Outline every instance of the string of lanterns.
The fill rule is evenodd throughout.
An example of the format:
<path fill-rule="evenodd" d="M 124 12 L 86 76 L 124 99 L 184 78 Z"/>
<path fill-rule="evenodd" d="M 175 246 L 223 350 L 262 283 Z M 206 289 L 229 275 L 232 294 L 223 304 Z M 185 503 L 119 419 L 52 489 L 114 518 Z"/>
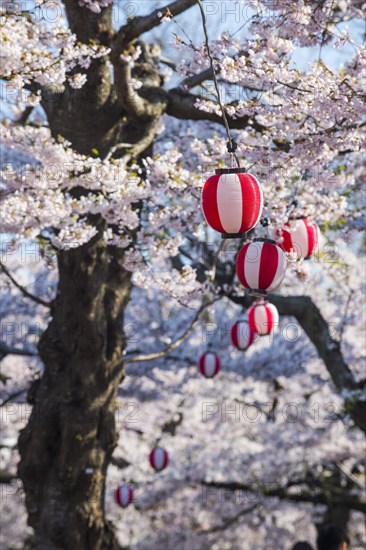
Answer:
<path fill-rule="evenodd" d="M 273 239 L 265 238 L 255 238 L 240 249 L 236 259 L 236 273 L 239 281 L 249 294 L 258 298 L 247 310 L 246 319 L 238 320 L 231 329 L 231 343 L 237 350 L 246 351 L 259 337 L 271 335 L 279 325 L 279 315 L 276 307 L 266 300 L 267 293 L 277 290 L 280 286 L 286 273 L 287 263 L 285 252 L 295 252 L 297 259 L 307 259 L 315 252 L 319 239 L 319 228 L 315 223 L 304 217 L 295 217 L 291 216 L 282 229 L 272 232 Z M 245 173 L 243 168 L 219 169 L 206 182 L 202 191 L 202 209 L 207 223 L 225 239 L 232 238 L 245 238 L 247 232 L 254 228 L 260 220 L 263 206 L 263 195 L 260 185 L 254 176 Z M 207 379 L 213 379 L 221 370 L 221 360 L 217 353 L 210 350 L 201 355 L 198 361 L 198 372 Z M 169 465 L 169 457 L 167 451 L 160 447 L 154 447 L 149 455 L 149 463 L 156 472 L 161 472 Z M 122 508 L 127 508 L 134 500 L 134 491 L 132 485 L 122 484 L 114 492 L 114 501 Z M 235 145 L 228 143 L 228 149 L 232 154 L 236 149 Z"/>
<path fill-rule="evenodd" d="M 169 461 L 169 456 L 166 450 L 160 447 L 156 447 L 149 453 L 149 462 L 151 466 L 156 472 L 160 472 L 165 469 L 168 465 Z M 128 507 L 134 500 L 134 491 L 132 486 L 127 484 L 122 484 L 117 487 L 114 492 L 114 500 L 116 504 L 122 508 Z"/>
<path fill-rule="evenodd" d="M 303 216 L 295 216 L 291 214 L 292 208 L 298 206 L 295 198 L 288 208 L 288 220 L 280 230 L 267 232 L 273 238 L 255 238 L 243 246 L 238 252 L 236 260 L 236 274 L 239 281 L 250 295 L 258 298 L 247 311 L 246 319 L 238 320 L 231 329 L 231 343 L 237 350 L 246 351 L 259 337 L 271 335 L 279 325 L 279 315 L 276 307 L 266 300 L 266 295 L 280 287 L 285 276 L 287 265 L 286 253 L 295 253 L 297 260 L 310 258 L 315 251 L 319 240 L 319 229 L 316 223 Z M 221 99 L 212 56 L 210 52 L 205 16 L 201 0 L 197 0 L 201 12 L 207 52 L 209 58 L 218 101 L 228 139 L 227 148 L 230 158 L 230 168 L 216 168 L 215 174 L 208 178 L 202 189 L 201 206 L 206 221 L 211 228 L 220 233 L 222 239 L 246 239 L 248 232 L 255 228 L 259 221 L 265 227 L 270 224 L 266 218 L 261 218 L 263 207 L 263 193 L 260 185 L 256 178 L 242 167 L 236 154 L 237 144 L 231 135 L 229 126 Z M 201 355 L 198 361 L 198 372 L 207 379 L 213 379 L 221 370 L 221 361 L 219 355 L 210 350 Z M 160 447 L 154 447 L 149 455 L 149 463 L 156 472 L 161 472 L 169 465 L 169 457 L 167 451 Z M 130 484 L 122 484 L 114 492 L 114 500 L 122 509 L 128 506 L 134 501 L 134 491 Z M 237 167 L 233 167 L 235 159 Z"/>

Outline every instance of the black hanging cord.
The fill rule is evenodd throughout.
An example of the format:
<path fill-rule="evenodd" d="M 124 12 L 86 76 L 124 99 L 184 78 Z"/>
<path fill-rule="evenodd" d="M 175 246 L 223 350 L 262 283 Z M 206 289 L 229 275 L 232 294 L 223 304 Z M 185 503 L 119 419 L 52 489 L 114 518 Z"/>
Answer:
<path fill-rule="evenodd" d="M 207 29 L 206 18 L 201 0 L 197 0 L 201 13 L 206 46 L 207 52 L 210 62 L 217 98 L 221 111 L 225 127 L 228 140 L 227 148 L 229 153 L 233 155 L 237 164 L 238 168 L 240 168 L 240 163 L 238 158 L 235 152 L 237 148 L 237 144 L 231 135 L 229 126 L 224 109 L 221 98 L 218 84 L 215 71 L 214 65 L 214 61 L 210 50 L 208 33 Z"/>

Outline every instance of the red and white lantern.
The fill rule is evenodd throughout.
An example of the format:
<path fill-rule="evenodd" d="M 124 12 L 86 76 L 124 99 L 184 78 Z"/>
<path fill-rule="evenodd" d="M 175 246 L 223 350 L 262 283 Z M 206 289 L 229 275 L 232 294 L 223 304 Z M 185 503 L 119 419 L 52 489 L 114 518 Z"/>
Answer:
<path fill-rule="evenodd" d="M 277 309 L 274 305 L 263 301 L 259 301 L 261 302 L 256 302 L 249 308 L 247 313 L 248 317 L 248 322 L 251 330 L 256 333 L 262 336 L 271 334 L 275 330 L 278 325 L 279 321 L 279 317 Z"/>
<path fill-rule="evenodd" d="M 221 233 L 223 238 L 237 238 L 245 236 L 245 233 L 254 228 L 260 219 L 263 205 L 263 197 L 260 185 L 256 179 L 250 174 L 245 173 L 244 168 L 225 168 L 215 170 L 215 175 L 211 176 L 206 182 L 203 188 L 201 201 L 203 213 L 208 224 L 215 230 Z"/>
<path fill-rule="evenodd" d="M 218 355 L 212 352 L 207 352 L 201 356 L 199 360 L 199 365 L 198 365 L 200 373 L 207 378 L 212 378 L 216 376 L 220 370 L 221 366 L 220 357 L 219 359 Z"/>
<path fill-rule="evenodd" d="M 125 508 L 133 501 L 133 488 L 127 485 L 121 485 L 115 490 L 114 495 L 115 501 L 120 507 Z"/>
<path fill-rule="evenodd" d="M 287 260 L 283 250 L 273 241 L 269 239 L 258 238 L 247 244 L 242 247 L 237 256 L 236 265 L 236 270 L 239 281 L 244 287 L 260 294 L 264 294 L 276 290 L 281 284 L 285 274 L 287 265 Z"/>
<path fill-rule="evenodd" d="M 316 223 L 311 221 L 304 217 L 294 219 L 290 219 L 288 223 L 286 223 L 282 230 L 279 231 L 279 237 L 281 240 L 280 245 L 287 253 L 292 251 L 296 253 L 298 259 L 303 258 L 309 258 L 315 251 L 319 241 L 319 229 Z"/>
<path fill-rule="evenodd" d="M 160 447 L 155 447 L 151 452 L 149 456 L 149 460 L 150 464 L 155 471 L 159 472 L 166 468 L 168 464 L 168 454 L 166 450 Z"/>
<path fill-rule="evenodd" d="M 245 351 L 251 346 L 255 339 L 255 333 L 250 327 L 249 322 L 242 320 L 244 321 L 237 321 L 233 326 L 231 330 L 231 341 L 234 347 L 242 351 Z"/>

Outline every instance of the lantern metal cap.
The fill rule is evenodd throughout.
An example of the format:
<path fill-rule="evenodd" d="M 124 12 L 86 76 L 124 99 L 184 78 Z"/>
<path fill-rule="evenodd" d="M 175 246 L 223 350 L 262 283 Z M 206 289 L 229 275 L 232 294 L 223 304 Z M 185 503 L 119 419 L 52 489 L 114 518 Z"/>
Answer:
<path fill-rule="evenodd" d="M 215 169 L 215 173 L 216 175 L 231 174 L 246 173 L 246 169 L 243 167 L 238 167 L 236 168 L 219 168 Z"/>
<path fill-rule="evenodd" d="M 233 239 L 242 238 L 246 238 L 247 233 L 222 233 L 221 236 L 222 239 Z"/>
<path fill-rule="evenodd" d="M 307 219 L 307 216 L 303 215 L 298 215 L 294 216 L 291 216 L 290 215 L 289 220 L 298 220 Z"/>
<path fill-rule="evenodd" d="M 273 244 L 277 244 L 275 240 L 267 238 L 254 238 L 252 242 L 263 242 Z"/>
<path fill-rule="evenodd" d="M 263 299 L 265 299 L 267 295 L 267 291 L 259 289 L 249 289 L 248 291 L 248 295 L 251 296 L 257 297 Z"/>

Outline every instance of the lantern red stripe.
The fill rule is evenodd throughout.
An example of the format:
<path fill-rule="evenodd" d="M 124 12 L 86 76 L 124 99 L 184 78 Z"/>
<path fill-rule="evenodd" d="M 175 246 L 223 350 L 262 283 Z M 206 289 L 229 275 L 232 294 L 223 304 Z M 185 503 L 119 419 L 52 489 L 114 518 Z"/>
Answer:
<path fill-rule="evenodd" d="M 203 355 L 200 357 L 199 364 L 199 369 L 201 374 L 204 375 L 205 375 L 205 355 Z"/>
<path fill-rule="evenodd" d="M 248 319 L 249 325 L 253 331 L 257 332 L 256 328 L 255 317 L 254 312 L 255 314 L 255 307 L 251 307 L 248 311 Z"/>
<path fill-rule="evenodd" d="M 218 187 L 218 183 L 221 176 L 219 175 L 212 175 L 207 181 L 203 189 L 201 203 L 202 201 L 202 209 L 207 222 L 211 227 L 217 231 L 224 233 L 224 229 L 222 225 L 219 213 L 218 206 L 217 193 Z"/>
<path fill-rule="evenodd" d="M 274 328 L 274 321 L 275 321 L 273 313 L 271 308 L 270 307 L 266 307 L 267 323 L 267 328 L 268 332 L 272 332 Z"/>
<path fill-rule="evenodd" d="M 163 469 L 167 467 L 168 463 L 168 454 L 166 451 L 164 454 L 163 465 Z"/>
<path fill-rule="evenodd" d="M 278 251 L 276 247 L 272 244 L 264 242 L 263 245 L 260 259 L 259 274 L 259 282 L 258 289 L 265 289 L 269 288 L 274 280 L 277 271 L 279 258 L 278 257 Z"/>
<path fill-rule="evenodd" d="M 217 355 L 215 356 L 216 360 L 215 371 L 214 376 L 216 376 L 220 369 L 220 360 L 218 356 Z"/>
<path fill-rule="evenodd" d="M 282 236 L 283 240 L 281 244 L 281 246 L 285 251 L 290 252 L 293 247 L 292 241 L 291 234 L 288 230 L 284 229 L 282 233 Z"/>
<path fill-rule="evenodd" d="M 245 257 L 247 250 L 249 246 L 249 243 L 242 247 L 237 256 L 237 262 L 236 260 L 237 270 L 237 275 L 242 285 L 246 288 L 250 288 L 250 286 L 246 278 L 245 273 Z"/>
<path fill-rule="evenodd" d="M 307 253 L 305 257 L 309 257 L 314 251 L 317 245 L 318 239 L 318 232 L 316 224 L 309 222 L 309 220 L 305 219 L 303 221 L 306 227 L 308 240 L 308 248 Z"/>
<path fill-rule="evenodd" d="M 239 323 L 237 323 L 232 327 L 231 332 L 231 338 L 233 345 L 237 348 L 239 348 L 238 333 L 239 327 Z"/>
<path fill-rule="evenodd" d="M 277 249 L 277 254 L 278 264 L 276 272 L 273 280 L 271 286 L 267 288 L 267 292 L 271 292 L 275 290 L 281 285 L 286 272 L 287 264 L 287 259 L 283 251 L 280 247 L 276 247 Z"/>
<path fill-rule="evenodd" d="M 255 178 L 250 174 L 238 174 L 241 182 L 242 198 L 242 206 L 243 210 L 242 217 L 242 222 L 240 232 L 245 232 L 256 225 L 260 218 L 262 212 L 263 198 L 261 188 Z"/>
<path fill-rule="evenodd" d="M 115 499 L 116 503 L 120 505 L 121 507 L 122 505 L 122 504 L 120 496 L 120 490 L 118 487 L 115 492 Z"/>

